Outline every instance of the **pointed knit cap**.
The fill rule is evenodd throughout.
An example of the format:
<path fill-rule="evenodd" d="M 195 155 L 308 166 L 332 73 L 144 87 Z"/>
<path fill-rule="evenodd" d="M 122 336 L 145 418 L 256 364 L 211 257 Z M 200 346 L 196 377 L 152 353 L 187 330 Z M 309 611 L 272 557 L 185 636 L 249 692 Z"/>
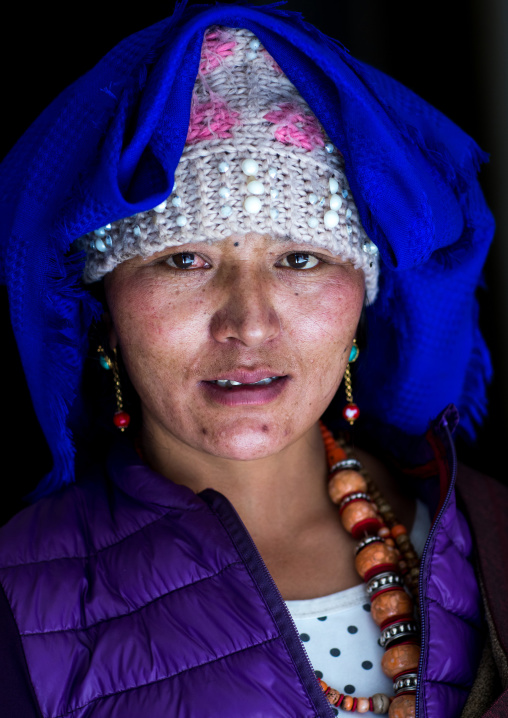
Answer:
<path fill-rule="evenodd" d="M 202 48 L 198 75 L 193 89 L 189 127 L 184 150 L 175 171 L 175 183 L 170 197 L 151 211 L 139 213 L 96 230 L 82 239 L 87 255 L 84 277 L 86 282 L 97 281 L 121 262 L 136 256 L 148 257 L 166 247 L 187 243 L 219 241 L 234 233 L 256 232 L 324 248 L 363 271 L 368 303 L 373 303 L 377 292 L 379 267 L 377 247 L 368 238 L 359 220 L 358 212 L 345 174 L 343 157 L 326 136 L 320 123 L 296 89 L 252 32 L 248 30 L 213 26 L 206 31 Z"/>
<path fill-rule="evenodd" d="M 429 422 L 446 404 L 454 401 L 462 415 L 462 426 L 469 434 L 485 410 L 485 385 L 491 371 L 488 353 L 479 332 L 475 292 L 493 232 L 493 222 L 476 179 L 479 164 L 487 158 L 473 141 L 448 119 L 400 84 L 354 58 L 340 45 L 280 6 L 196 5 L 186 9 L 182 3 L 170 17 L 122 41 L 103 60 L 59 96 L 19 140 L 0 168 L 0 270 L 8 290 L 12 322 L 35 408 L 55 460 L 45 485 L 46 492 L 74 479 L 73 421 L 80 413 L 80 383 L 89 326 L 101 309 L 81 283 L 85 254 L 68 256 L 73 241 L 105 224 L 155 207 L 171 194 L 175 171 L 188 134 L 191 101 L 205 30 L 214 25 L 251 30 L 301 94 L 344 159 L 345 171 L 366 233 L 377 246 L 382 260 L 379 295 L 368 311 L 367 350 L 362 353 L 355 396 L 367 424 L 379 428 L 392 426 L 412 435 L 425 431 Z"/>

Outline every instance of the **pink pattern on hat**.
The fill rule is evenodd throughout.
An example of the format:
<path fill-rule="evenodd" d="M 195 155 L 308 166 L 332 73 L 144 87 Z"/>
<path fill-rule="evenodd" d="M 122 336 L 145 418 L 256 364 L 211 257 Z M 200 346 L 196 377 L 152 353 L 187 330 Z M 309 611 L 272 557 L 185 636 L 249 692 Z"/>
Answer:
<path fill-rule="evenodd" d="M 233 54 L 234 49 L 237 43 L 229 33 L 217 29 L 206 33 L 201 51 L 200 74 L 207 75 L 215 69 L 222 63 L 223 59 Z"/>
<path fill-rule="evenodd" d="M 281 103 L 278 110 L 274 110 L 264 115 L 264 119 L 268 120 L 278 126 L 275 132 L 275 138 L 285 144 L 298 146 L 310 151 L 317 146 L 324 146 L 323 132 L 318 120 L 313 114 L 305 114 L 301 105 L 294 103 Z"/>
<path fill-rule="evenodd" d="M 186 144 L 195 144 L 201 141 L 217 138 L 227 139 L 232 137 L 231 128 L 239 124 L 240 113 L 231 110 L 223 99 L 215 95 L 211 100 L 200 103 L 194 96 L 191 106 L 190 118 Z"/>

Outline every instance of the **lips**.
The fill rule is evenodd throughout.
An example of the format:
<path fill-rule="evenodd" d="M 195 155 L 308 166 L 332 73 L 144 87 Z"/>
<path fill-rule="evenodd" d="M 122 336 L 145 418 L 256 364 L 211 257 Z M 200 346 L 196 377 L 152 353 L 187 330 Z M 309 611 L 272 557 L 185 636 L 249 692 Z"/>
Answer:
<path fill-rule="evenodd" d="M 283 391 L 289 381 L 289 375 L 279 375 L 271 369 L 263 369 L 254 371 L 242 370 L 237 370 L 222 376 L 202 381 L 200 385 L 209 400 L 227 406 L 261 405 L 275 400 Z"/>

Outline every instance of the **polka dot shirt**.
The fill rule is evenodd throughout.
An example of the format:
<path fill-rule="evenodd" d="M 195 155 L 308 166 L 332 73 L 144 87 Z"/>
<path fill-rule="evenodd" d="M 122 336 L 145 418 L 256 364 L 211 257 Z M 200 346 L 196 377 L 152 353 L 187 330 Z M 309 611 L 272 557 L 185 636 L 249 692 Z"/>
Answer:
<path fill-rule="evenodd" d="M 365 591 L 365 583 L 334 594 L 314 599 L 287 601 L 286 604 L 292 616 L 304 647 L 317 676 L 341 692 L 357 697 L 368 697 L 379 692 L 393 695 L 393 682 L 382 672 L 381 665 L 384 650 L 379 643 L 380 632 L 370 615 L 370 604 Z M 431 524 L 425 505 L 417 500 L 417 509 L 411 539 L 417 553 L 421 555 Z M 370 711 L 361 715 L 375 717 Z M 344 713 L 334 708 L 335 714 Z"/>

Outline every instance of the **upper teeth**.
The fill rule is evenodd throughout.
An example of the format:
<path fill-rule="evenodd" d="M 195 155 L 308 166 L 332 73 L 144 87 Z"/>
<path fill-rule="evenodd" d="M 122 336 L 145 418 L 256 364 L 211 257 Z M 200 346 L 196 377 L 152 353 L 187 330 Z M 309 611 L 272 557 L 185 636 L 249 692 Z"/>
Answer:
<path fill-rule="evenodd" d="M 214 381 L 220 386 L 229 388 L 230 387 L 244 385 L 265 385 L 271 383 L 275 379 L 279 377 L 275 376 L 271 377 L 264 378 L 255 382 L 240 382 L 230 379 L 222 379 Z"/>

